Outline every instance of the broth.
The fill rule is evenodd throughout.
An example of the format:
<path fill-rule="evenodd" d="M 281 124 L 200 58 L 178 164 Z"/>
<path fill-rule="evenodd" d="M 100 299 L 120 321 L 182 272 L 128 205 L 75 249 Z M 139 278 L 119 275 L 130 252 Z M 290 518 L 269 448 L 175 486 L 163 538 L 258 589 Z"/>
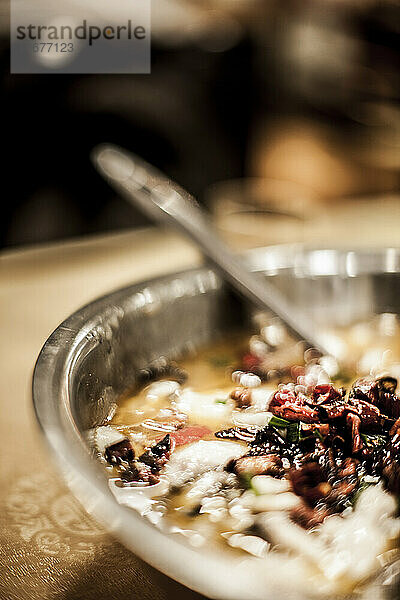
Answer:
<path fill-rule="evenodd" d="M 181 535 L 193 546 L 223 546 L 235 556 L 239 553 L 265 560 L 270 552 L 282 552 L 282 557 L 299 556 L 306 564 L 305 571 L 332 594 L 347 593 L 376 573 L 383 561 L 397 557 L 400 527 L 396 501 L 400 485 L 399 449 L 400 445 L 400 399 L 395 392 L 397 382 L 390 370 L 397 374 L 396 335 L 378 338 L 380 349 L 383 339 L 392 350 L 389 373 L 382 374 L 382 364 L 361 380 L 356 370 L 362 363 L 364 348 L 361 344 L 351 346 L 351 332 L 333 332 L 347 345 L 345 368 L 331 357 L 320 357 L 296 344 L 273 322 L 262 323 L 257 335 L 237 334 L 174 365 L 160 359 L 143 377 L 143 385 L 135 395 L 121 399 L 112 420 L 95 432 L 99 456 L 109 470 L 110 486 L 117 500 L 137 510 L 166 531 Z"/>

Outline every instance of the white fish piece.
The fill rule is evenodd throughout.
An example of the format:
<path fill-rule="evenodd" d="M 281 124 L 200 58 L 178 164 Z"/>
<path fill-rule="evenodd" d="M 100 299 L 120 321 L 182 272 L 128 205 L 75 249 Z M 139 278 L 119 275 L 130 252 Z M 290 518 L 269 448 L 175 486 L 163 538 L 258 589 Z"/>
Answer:
<path fill-rule="evenodd" d="M 261 328 L 261 333 L 262 337 L 268 345 L 271 345 L 272 347 L 276 347 L 283 343 L 287 334 L 285 326 L 276 321 Z"/>
<path fill-rule="evenodd" d="M 269 351 L 269 346 L 258 336 L 252 336 L 249 341 L 249 352 L 259 358 L 264 358 Z"/>
<path fill-rule="evenodd" d="M 221 496 L 215 496 L 213 497 L 205 497 L 202 501 L 200 511 L 200 513 L 205 513 L 220 509 L 225 509 L 227 506 L 227 500 Z"/>
<path fill-rule="evenodd" d="M 94 436 L 95 440 L 95 444 L 98 451 L 102 454 L 104 454 L 105 449 L 109 446 L 121 441 L 126 438 L 121 432 L 111 426 L 101 426 L 96 428 Z"/>
<path fill-rule="evenodd" d="M 240 378 L 240 385 L 244 387 L 252 388 L 256 388 L 260 386 L 261 384 L 261 379 L 257 375 L 250 373 L 244 373 Z"/>
<path fill-rule="evenodd" d="M 384 491 L 381 486 L 369 486 L 361 493 L 355 507 L 355 512 L 362 514 L 372 522 L 375 523 L 383 518 L 393 515 L 396 510 L 396 501 L 394 496 Z"/>
<path fill-rule="evenodd" d="M 206 538 L 198 532 L 194 530 L 187 529 L 183 529 L 177 526 L 173 526 L 169 529 L 170 533 L 181 535 L 187 539 L 192 546 L 198 548 L 205 544 Z"/>
<path fill-rule="evenodd" d="M 236 548 L 240 548 L 253 555 L 262 558 L 266 555 L 270 547 L 269 543 L 258 536 L 246 535 L 239 533 L 232 533 L 234 534 L 228 533 L 220 534 L 227 539 L 228 544 L 232 547 Z"/>
<path fill-rule="evenodd" d="M 229 441 L 210 441 L 200 440 L 174 452 L 170 460 L 165 467 L 163 472 L 167 477 L 172 485 L 179 487 L 188 481 L 208 471 L 224 466 L 230 459 L 237 458 L 245 454 L 246 450 L 241 444 Z"/>
<path fill-rule="evenodd" d="M 244 372 L 240 370 L 237 370 L 233 372 L 231 378 L 232 378 L 232 382 L 238 384 L 240 383 L 240 380 Z"/>
<path fill-rule="evenodd" d="M 224 471 L 210 471 L 203 474 L 198 480 L 194 482 L 186 493 L 187 498 L 195 502 L 198 502 L 207 495 L 210 495 L 218 492 L 222 488 L 224 484 L 232 480 L 235 476 Z"/>
<path fill-rule="evenodd" d="M 276 512 L 272 513 L 266 513 L 258 516 L 257 523 L 267 536 L 274 544 L 278 544 L 313 562 L 314 564 L 318 564 L 321 556 L 325 549 L 324 545 L 314 536 L 311 535 L 299 526 L 293 523 L 285 512 Z"/>
<path fill-rule="evenodd" d="M 189 388 L 185 388 L 179 396 L 175 404 L 176 408 L 192 418 L 193 422 L 203 425 L 207 425 L 214 424 L 218 426 L 221 422 L 230 421 L 232 413 L 232 405 L 226 397 L 226 392 L 220 391 L 216 391 L 212 393 L 198 393 Z M 226 404 L 218 401 L 220 399 L 226 400 Z"/>
<path fill-rule="evenodd" d="M 273 477 L 269 475 L 258 475 L 251 478 L 251 487 L 257 495 L 270 494 L 277 494 L 285 492 L 288 492 L 291 488 L 290 482 L 286 479 L 278 479 Z"/>
<path fill-rule="evenodd" d="M 373 373 L 378 372 L 385 369 L 385 347 L 374 347 L 376 348 L 371 348 L 364 353 L 360 359 L 358 365 L 358 370 L 362 373 Z"/>
<path fill-rule="evenodd" d="M 209 510 L 204 510 L 206 511 L 200 510 L 200 512 L 206 513 L 210 522 L 215 523 L 225 520 L 228 514 L 228 512 L 226 508 L 219 508 L 221 509 Z"/>
<path fill-rule="evenodd" d="M 272 388 L 258 387 L 260 388 L 253 389 L 251 393 L 251 402 L 254 410 L 259 411 L 268 411 L 271 400 L 273 396 L 275 390 Z"/>
<path fill-rule="evenodd" d="M 290 520 L 286 512 L 265 513 L 257 517 L 257 523 L 271 541 L 310 561 L 323 575 L 326 581 L 335 586 L 353 584 L 370 576 L 379 568 L 378 556 L 389 548 L 388 523 L 396 521 L 390 516 L 395 506 L 394 499 L 379 486 L 375 486 L 363 491 L 355 509 L 345 517 L 337 515 L 328 517 L 313 535 L 308 533 Z M 278 494 L 277 499 L 286 494 Z"/>
<path fill-rule="evenodd" d="M 232 372 L 232 381 L 237 384 L 247 388 L 256 388 L 261 385 L 261 381 L 260 377 L 251 372 L 237 371 Z"/>
<path fill-rule="evenodd" d="M 224 507 L 226 503 L 223 497 L 213 495 L 220 491 L 225 484 L 232 482 L 232 479 L 236 479 L 234 475 L 220 470 L 213 470 L 207 472 L 202 475 L 192 483 L 187 485 L 182 492 L 185 506 L 188 508 L 194 508 L 200 504 L 203 505 L 208 502 L 219 504 Z"/>
<path fill-rule="evenodd" d="M 248 529 L 254 525 L 254 516 L 249 508 L 248 508 L 239 502 L 235 504 L 230 503 L 230 506 L 228 510 L 231 518 L 232 526 L 231 524 L 232 529 L 236 532 L 240 532 Z"/>
<path fill-rule="evenodd" d="M 109 479 L 109 485 L 110 489 L 119 504 L 126 506 L 135 510 L 143 516 L 153 509 L 152 507 L 155 501 L 145 495 L 138 493 L 137 489 L 133 488 L 121 488 L 116 485 L 116 479 Z"/>
<path fill-rule="evenodd" d="M 149 485 L 139 482 L 136 485 L 122 486 L 117 485 L 118 479 L 115 478 L 109 479 L 109 485 L 110 489 L 117 500 L 121 504 L 129 505 L 136 504 L 140 506 L 143 504 L 143 498 L 149 498 L 149 499 L 166 494 L 169 488 L 169 484 L 167 478 L 163 477 L 160 477 L 160 482 L 153 485 Z"/>
<path fill-rule="evenodd" d="M 145 514 L 146 518 L 154 525 L 159 526 L 162 522 L 163 517 L 163 513 L 158 511 L 152 507 L 152 509 L 146 513 Z"/>
<path fill-rule="evenodd" d="M 399 524 L 392 516 L 396 510 L 396 503 L 394 498 L 378 485 L 369 487 L 361 493 L 354 511 L 345 518 L 338 516 L 333 516 L 326 519 L 319 529 L 320 538 L 329 550 L 320 556 L 320 567 L 328 579 L 336 579 L 344 576 L 348 579 L 358 581 L 372 574 L 379 566 L 378 556 L 382 554 L 389 548 L 391 540 L 396 538 L 399 534 Z"/>
<path fill-rule="evenodd" d="M 254 426 L 265 427 L 269 422 L 273 416 L 273 414 L 269 412 L 261 411 L 263 412 L 257 412 L 250 409 L 243 411 L 233 411 L 232 415 L 232 419 L 235 425 L 242 426 Z"/>
<path fill-rule="evenodd" d="M 364 519 L 354 516 L 343 519 L 336 516 L 326 520 L 327 525 L 329 521 L 330 535 L 327 535 L 328 527 L 324 528 L 325 522 L 320 530 L 321 534 L 321 541 L 326 543 L 326 551 L 320 555 L 318 565 L 328 579 L 333 580 L 345 577 L 351 580 L 357 581 L 373 573 L 378 566 L 377 556 L 385 549 L 385 541 L 381 531 L 377 528 L 369 526 Z"/>
<path fill-rule="evenodd" d="M 338 362 L 334 357 L 329 355 L 326 355 L 321 357 L 319 361 L 322 368 L 325 373 L 327 373 L 330 378 L 335 377 L 339 371 L 339 366 Z"/>
<path fill-rule="evenodd" d="M 250 490 L 243 495 L 244 506 L 251 508 L 255 512 L 282 511 L 286 511 L 296 507 L 300 504 L 300 498 L 293 493 L 287 492 L 269 494 L 265 494 L 258 496 Z"/>
<path fill-rule="evenodd" d="M 172 399 L 178 394 L 181 387 L 179 383 L 175 381 L 171 380 L 165 380 L 161 381 L 157 381 L 151 384 L 146 388 L 145 393 L 145 397 L 146 401 L 154 402 L 164 398 L 168 398 Z"/>
<path fill-rule="evenodd" d="M 379 526 L 383 533 L 387 542 L 400 538 L 400 519 L 394 517 L 397 511 L 397 503 L 395 497 L 391 494 L 385 491 L 381 485 L 371 485 L 363 491 L 358 500 L 354 511 L 356 515 L 359 514 L 369 519 L 370 523 L 375 526 Z"/>

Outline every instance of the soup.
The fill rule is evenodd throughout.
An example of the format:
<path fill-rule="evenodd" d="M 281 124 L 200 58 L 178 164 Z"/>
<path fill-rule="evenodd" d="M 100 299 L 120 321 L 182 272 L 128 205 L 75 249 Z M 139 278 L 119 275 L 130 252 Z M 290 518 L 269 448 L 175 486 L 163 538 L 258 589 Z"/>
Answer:
<path fill-rule="evenodd" d="M 382 316 L 374 322 L 356 325 L 372 342 L 368 347 L 352 342 L 352 331 L 332 332 L 345 350 L 342 361 L 307 350 L 291 340 L 279 322 L 263 317 L 255 335 L 238 334 L 176 364 L 161 358 L 140 374 L 141 384 L 135 394 L 121 399 L 110 421 L 95 431 L 97 452 L 109 472 L 110 487 L 118 501 L 138 511 L 164 530 L 184 537 L 191 546 L 223 547 L 234 555 L 243 554 L 262 561 L 271 553 L 280 553 L 283 561 L 297 556 L 304 567 L 305 577 L 315 582 L 315 593 L 346 594 L 369 581 L 381 567 L 398 559 L 399 520 L 397 516 L 400 487 L 400 398 L 396 395 L 398 364 L 397 320 L 394 316 L 389 334 L 382 334 L 382 322 L 388 316 Z"/>

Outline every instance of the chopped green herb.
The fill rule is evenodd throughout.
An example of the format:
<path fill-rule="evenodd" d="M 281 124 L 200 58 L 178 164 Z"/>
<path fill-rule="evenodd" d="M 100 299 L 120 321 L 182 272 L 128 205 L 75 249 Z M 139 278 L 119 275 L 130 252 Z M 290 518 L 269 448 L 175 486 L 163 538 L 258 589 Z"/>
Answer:
<path fill-rule="evenodd" d="M 252 489 L 251 483 L 253 475 L 251 475 L 248 473 L 242 473 L 240 476 L 240 481 L 245 488 L 248 489 Z"/>
<path fill-rule="evenodd" d="M 333 382 L 338 383 L 341 385 L 345 385 L 350 383 L 353 381 L 354 377 L 353 373 L 350 371 L 343 368 L 341 369 L 339 369 L 339 370 L 333 378 Z"/>
<path fill-rule="evenodd" d="M 262 495 L 257 491 L 257 487 L 255 486 L 253 486 L 252 481 L 253 477 L 250 478 L 249 486 L 248 486 L 251 491 L 257 496 Z"/>
<path fill-rule="evenodd" d="M 287 434 L 286 439 L 288 443 L 298 443 L 300 439 L 301 431 L 301 423 L 299 422 L 293 422 L 295 423 L 290 423 L 287 427 Z"/>
<path fill-rule="evenodd" d="M 385 436 L 378 434 L 373 435 L 367 434 L 363 434 L 362 432 L 361 437 L 362 439 L 368 447 L 374 448 L 379 447 L 385 444 L 386 440 Z"/>
<path fill-rule="evenodd" d="M 282 429 L 287 428 L 291 423 L 291 422 L 281 418 L 274 416 L 270 419 L 270 420 L 268 424 L 270 426 Z"/>
<path fill-rule="evenodd" d="M 310 426 L 300 421 L 299 440 L 297 441 L 302 441 L 307 439 L 308 438 L 319 438 L 322 442 L 324 441 L 324 437 L 316 426 L 314 429 L 310 429 Z"/>
<path fill-rule="evenodd" d="M 224 404 L 224 406 L 227 402 L 227 399 L 217 399 L 216 398 L 215 403 L 220 404 Z"/>
<path fill-rule="evenodd" d="M 213 366 L 217 368 L 227 367 L 231 365 L 232 361 L 232 358 L 228 356 L 224 355 L 213 355 L 209 357 L 209 363 Z"/>

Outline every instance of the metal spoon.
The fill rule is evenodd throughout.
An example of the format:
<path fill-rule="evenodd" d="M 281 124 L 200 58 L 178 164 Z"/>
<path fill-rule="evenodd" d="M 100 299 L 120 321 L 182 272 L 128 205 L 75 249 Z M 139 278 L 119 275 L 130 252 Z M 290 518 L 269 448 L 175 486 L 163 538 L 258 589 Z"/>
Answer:
<path fill-rule="evenodd" d="M 291 333 L 304 342 L 310 348 L 315 348 L 323 354 L 331 354 L 316 334 L 312 322 L 294 306 L 271 284 L 249 270 L 226 246 L 218 237 L 206 215 L 191 195 L 155 168 L 140 158 L 116 146 L 105 144 L 96 147 L 92 153 L 92 159 L 96 168 L 120 194 L 153 220 L 167 224 L 178 229 L 191 239 L 213 263 L 231 285 L 260 309 L 270 311 L 281 319 Z"/>

